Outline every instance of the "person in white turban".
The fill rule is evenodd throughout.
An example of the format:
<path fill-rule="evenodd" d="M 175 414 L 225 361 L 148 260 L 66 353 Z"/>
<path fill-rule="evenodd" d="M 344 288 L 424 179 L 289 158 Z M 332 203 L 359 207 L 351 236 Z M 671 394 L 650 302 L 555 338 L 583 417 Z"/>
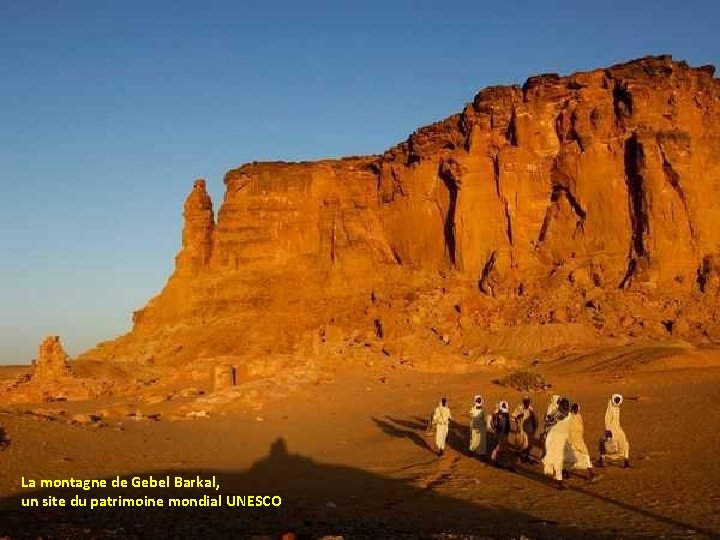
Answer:
<path fill-rule="evenodd" d="M 508 470 L 514 472 L 515 468 L 514 459 L 514 454 L 511 450 L 510 446 L 509 437 L 511 429 L 511 417 L 509 411 L 509 405 L 507 401 L 503 401 L 498 404 L 498 409 L 494 416 L 493 424 L 495 437 L 494 446 L 490 459 L 492 464 L 499 467 L 502 463 L 506 464 Z"/>
<path fill-rule="evenodd" d="M 541 462 L 544 457 L 546 453 L 546 441 L 548 432 L 550 427 L 548 423 L 548 419 L 552 418 L 558 408 L 558 403 L 560 399 L 560 395 L 552 395 L 549 403 L 546 410 L 545 421 L 544 428 L 540 436 L 539 441 L 541 449 Z"/>
<path fill-rule="evenodd" d="M 545 475 L 554 477 L 558 485 L 558 489 L 565 489 L 563 478 L 563 470 L 565 458 L 565 449 L 568 442 L 570 422 L 570 406 L 568 398 L 561 398 L 558 403 L 557 407 L 546 419 L 546 427 L 545 454 L 542 459 L 543 467 Z"/>
<path fill-rule="evenodd" d="M 435 439 L 438 455 L 442 456 L 444 453 L 446 442 L 449 430 L 449 426 L 452 416 L 449 408 L 447 405 L 447 398 L 443 397 L 434 411 L 431 423 L 436 429 Z"/>
<path fill-rule="evenodd" d="M 471 435 L 469 447 L 470 453 L 483 457 L 487 454 L 487 420 L 483 405 L 483 399 L 481 395 L 475 395 L 473 404 L 469 411 L 470 419 L 470 431 Z"/>
<path fill-rule="evenodd" d="M 599 466 L 604 466 L 607 459 L 623 459 L 625 468 L 630 467 L 629 450 L 630 447 L 628 439 L 620 423 L 620 418 L 621 406 L 623 402 L 623 396 L 619 394 L 613 394 L 609 400 L 605 416 L 605 433 L 600 444 L 600 455 Z"/>

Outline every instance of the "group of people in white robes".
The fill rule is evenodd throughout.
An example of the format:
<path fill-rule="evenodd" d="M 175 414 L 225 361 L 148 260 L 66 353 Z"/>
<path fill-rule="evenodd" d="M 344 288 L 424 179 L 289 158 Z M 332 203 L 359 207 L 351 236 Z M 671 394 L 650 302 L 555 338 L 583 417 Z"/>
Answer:
<path fill-rule="evenodd" d="M 534 463 L 531 454 L 535 441 L 535 435 L 538 429 L 538 421 L 529 396 L 524 396 L 511 415 L 507 401 L 499 402 L 491 413 L 486 412 L 482 395 L 475 395 L 469 413 L 470 435 L 469 452 L 497 465 L 502 458 L 511 461 L 507 469 L 514 470 L 516 458 L 526 463 Z M 544 428 L 540 438 L 542 451 L 541 460 L 544 474 L 553 478 L 562 490 L 571 469 L 587 471 L 588 480 L 593 481 L 597 479 L 590 454 L 584 436 L 584 424 L 579 404 L 570 402 L 568 398 L 553 394 L 546 410 Z M 620 411 L 624 396 L 613 393 L 608 402 L 605 417 L 605 430 L 600 440 L 598 466 L 604 466 L 608 460 L 623 459 L 625 468 L 630 466 L 628 439 L 620 423 Z M 447 398 L 443 397 L 432 415 L 431 425 L 435 427 L 435 443 L 439 455 L 443 455 L 452 417 Z M 514 445 L 509 439 L 514 434 Z"/>

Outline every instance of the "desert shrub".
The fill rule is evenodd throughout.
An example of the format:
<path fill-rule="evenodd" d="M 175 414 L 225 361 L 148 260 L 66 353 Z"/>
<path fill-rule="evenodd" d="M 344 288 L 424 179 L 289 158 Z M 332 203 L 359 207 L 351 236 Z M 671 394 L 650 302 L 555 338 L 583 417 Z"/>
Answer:
<path fill-rule="evenodd" d="M 547 382 L 541 374 L 529 371 L 515 371 L 502 379 L 494 381 L 497 385 L 515 389 L 519 391 L 541 391 L 551 388 L 552 385 Z"/>

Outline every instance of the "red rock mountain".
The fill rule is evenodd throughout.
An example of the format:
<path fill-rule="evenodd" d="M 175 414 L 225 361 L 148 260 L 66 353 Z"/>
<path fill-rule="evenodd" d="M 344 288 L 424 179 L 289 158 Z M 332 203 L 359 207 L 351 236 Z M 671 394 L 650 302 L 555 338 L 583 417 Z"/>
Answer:
<path fill-rule="evenodd" d="M 458 114 L 414 132 L 407 140 L 380 155 L 298 163 L 250 163 L 226 173 L 226 192 L 216 217 L 203 180 L 196 181 L 185 204 L 182 243 L 174 272 L 163 291 L 135 314 L 133 332 L 88 352 L 85 357 L 165 361 L 222 355 L 315 354 L 331 342 L 347 348 L 356 342 L 390 355 L 436 334 L 446 346 L 452 341 L 467 354 L 468 343 L 483 344 L 474 331 L 528 325 L 584 325 L 596 337 L 678 336 L 693 340 L 715 340 L 720 260 L 720 84 L 711 65 L 695 68 L 662 55 L 568 76 L 546 74 L 529 78 L 522 86 L 486 87 Z"/>

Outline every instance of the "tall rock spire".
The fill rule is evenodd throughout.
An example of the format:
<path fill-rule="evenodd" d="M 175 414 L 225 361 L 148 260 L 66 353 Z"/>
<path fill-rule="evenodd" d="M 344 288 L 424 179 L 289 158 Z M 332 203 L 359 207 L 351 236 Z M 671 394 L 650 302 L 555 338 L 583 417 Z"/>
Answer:
<path fill-rule="evenodd" d="M 213 208 L 211 199 L 206 190 L 206 180 L 198 179 L 194 182 L 192 190 L 185 201 L 183 214 L 184 222 L 182 240 L 182 248 L 176 258 L 176 271 L 194 273 L 208 265 L 212 254 L 213 242 L 213 234 L 215 226 Z"/>

